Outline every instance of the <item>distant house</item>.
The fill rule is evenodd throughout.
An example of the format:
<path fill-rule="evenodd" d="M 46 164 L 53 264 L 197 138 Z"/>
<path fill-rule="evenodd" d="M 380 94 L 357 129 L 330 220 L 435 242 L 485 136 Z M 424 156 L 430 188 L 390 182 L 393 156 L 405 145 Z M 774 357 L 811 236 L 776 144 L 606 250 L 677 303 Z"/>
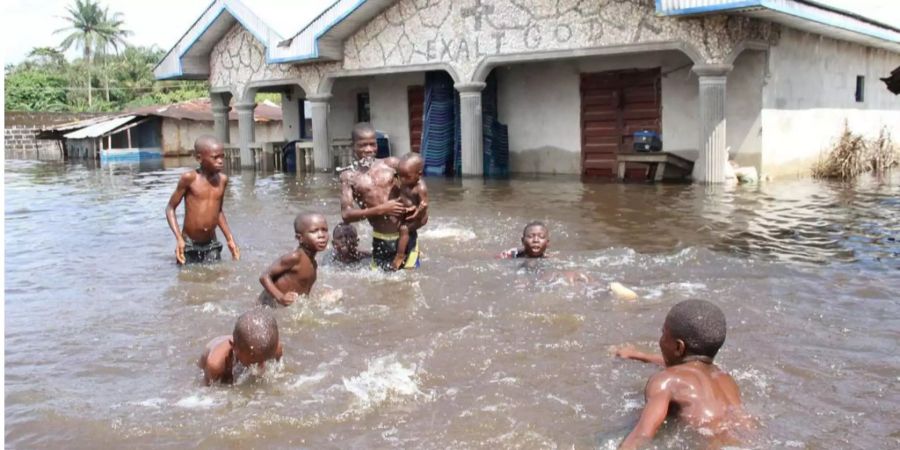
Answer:
<path fill-rule="evenodd" d="M 198 99 L 169 105 L 158 105 L 135 108 L 119 114 L 99 117 L 48 127 L 42 133 L 42 138 L 58 139 L 63 142 L 66 155 L 68 159 L 98 159 L 102 162 L 149 159 L 190 154 L 195 140 L 201 135 L 214 133 L 214 123 L 209 99 Z M 254 119 L 256 127 L 256 135 L 259 142 L 283 141 L 281 106 L 268 102 L 261 102 L 255 109 Z M 230 128 L 237 132 L 237 113 L 231 113 L 228 120 L 236 125 Z"/>

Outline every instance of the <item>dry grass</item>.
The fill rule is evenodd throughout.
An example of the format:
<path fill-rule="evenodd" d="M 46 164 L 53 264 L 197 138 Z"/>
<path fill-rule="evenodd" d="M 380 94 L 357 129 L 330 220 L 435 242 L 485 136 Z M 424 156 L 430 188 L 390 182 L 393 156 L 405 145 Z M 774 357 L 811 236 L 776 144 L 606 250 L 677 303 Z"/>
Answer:
<path fill-rule="evenodd" d="M 812 175 L 816 178 L 841 179 L 854 179 L 860 175 L 872 171 L 882 173 L 898 163 L 898 149 L 894 144 L 889 133 L 886 128 L 882 128 L 877 139 L 867 140 L 861 135 L 852 132 L 845 121 L 844 129 L 834 145 L 812 168 Z"/>

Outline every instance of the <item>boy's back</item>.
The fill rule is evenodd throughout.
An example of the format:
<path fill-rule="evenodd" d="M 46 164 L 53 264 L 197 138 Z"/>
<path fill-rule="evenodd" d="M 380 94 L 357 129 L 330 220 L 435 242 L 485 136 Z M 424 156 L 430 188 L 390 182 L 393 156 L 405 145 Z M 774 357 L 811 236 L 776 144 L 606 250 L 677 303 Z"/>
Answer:
<path fill-rule="evenodd" d="M 740 417 L 741 403 L 739 389 L 732 377 L 713 364 L 697 361 L 672 366 L 653 376 L 648 382 L 646 390 L 649 399 L 654 392 L 668 392 L 669 402 L 677 407 L 673 412 L 688 424 L 696 428 L 705 428 L 717 434 L 728 429 L 733 420 Z"/>
<path fill-rule="evenodd" d="M 317 263 L 300 248 L 288 254 L 284 255 L 275 262 L 269 272 L 273 283 L 280 292 L 286 294 L 308 295 L 317 278 Z M 260 295 L 260 302 L 269 306 L 274 306 L 273 302 L 278 300 L 265 288 Z M 296 295 L 290 295 L 291 299 L 287 304 L 292 303 L 296 299 Z"/>

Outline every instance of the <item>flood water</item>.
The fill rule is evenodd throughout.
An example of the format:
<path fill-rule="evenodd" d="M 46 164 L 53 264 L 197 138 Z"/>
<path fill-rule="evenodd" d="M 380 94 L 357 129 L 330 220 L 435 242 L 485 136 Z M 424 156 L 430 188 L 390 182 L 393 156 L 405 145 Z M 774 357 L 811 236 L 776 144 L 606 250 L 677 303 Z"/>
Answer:
<path fill-rule="evenodd" d="M 728 338 L 716 361 L 737 379 L 746 409 L 761 422 L 747 448 L 896 448 L 900 443 L 900 241 L 900 176 L 850 185 L 802 180 L 733 188 L 692 185 L 595 184 L 564 177 L 517 178 L 494 181 L 429 179 L 431 221 L 420 233 L 422 269 L 393 275 L 328 266 L 321 254 L 319 279 L 309 300 L 275 312 L 285 350 L 284 360 L 261 375 L 242 378 L 236 386 L 202 387 L 196 361 L 208 339 L 231 332 L 236 316 L 251 307 L 261 289 L 257 276 L 276 258 L 296 246 L 291 222 L 298 211 L 323 211 L 332 227 L 339 218 L 339 186 L 334 176 L 233 173 L 224 208 L 243 258 L 211 265 L 180 268 L 174 264 L 174 242 L 163 213 L 182 168 L 128 166 L 94 169 L 75 164 L 7 161 L 5 179 L 5 436 L 7 448 L 614 448 L 636 421 L 643 404 L 643 386 L 656 367 L 611 357 L 611 347 L 630 342 L 645 350 L 655 349 L 663 318 L 672 304 L 695 297 L 720 304 L 728 320 Z M 516 245 L 524 224 L 532 220 L 544 220 L 550 228 L 552 256 L 538 276 L 515 261 L 494 259 L 496 253 Z M 700 439 L 670 419 L 655 440 L 659 448 L 698 448 Z M 641 295 L 634 303 L 614 300 L 605 287 L 611 281 L 621 282 Z M 571 283 L 554 272 L 579 270 L 593 281 Z M 360 222 L 361 246 L 370 247 L 371 228 Z"/>

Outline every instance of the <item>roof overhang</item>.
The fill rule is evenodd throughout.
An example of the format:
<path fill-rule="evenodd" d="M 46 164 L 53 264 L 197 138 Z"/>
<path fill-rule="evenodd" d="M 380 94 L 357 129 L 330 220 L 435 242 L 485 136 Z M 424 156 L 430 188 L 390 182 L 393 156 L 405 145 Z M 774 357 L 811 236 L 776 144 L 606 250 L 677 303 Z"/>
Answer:
<path fill-rule="evenodd" d="M 731 13 L 743 15 L 778 23 L 800 30 L 900 53 L 900 28 L 873 20 L 862 16 L 808 0 L 656 0 L 657 14 L 668 16 L 692 16 L 719 13 Z"/>

